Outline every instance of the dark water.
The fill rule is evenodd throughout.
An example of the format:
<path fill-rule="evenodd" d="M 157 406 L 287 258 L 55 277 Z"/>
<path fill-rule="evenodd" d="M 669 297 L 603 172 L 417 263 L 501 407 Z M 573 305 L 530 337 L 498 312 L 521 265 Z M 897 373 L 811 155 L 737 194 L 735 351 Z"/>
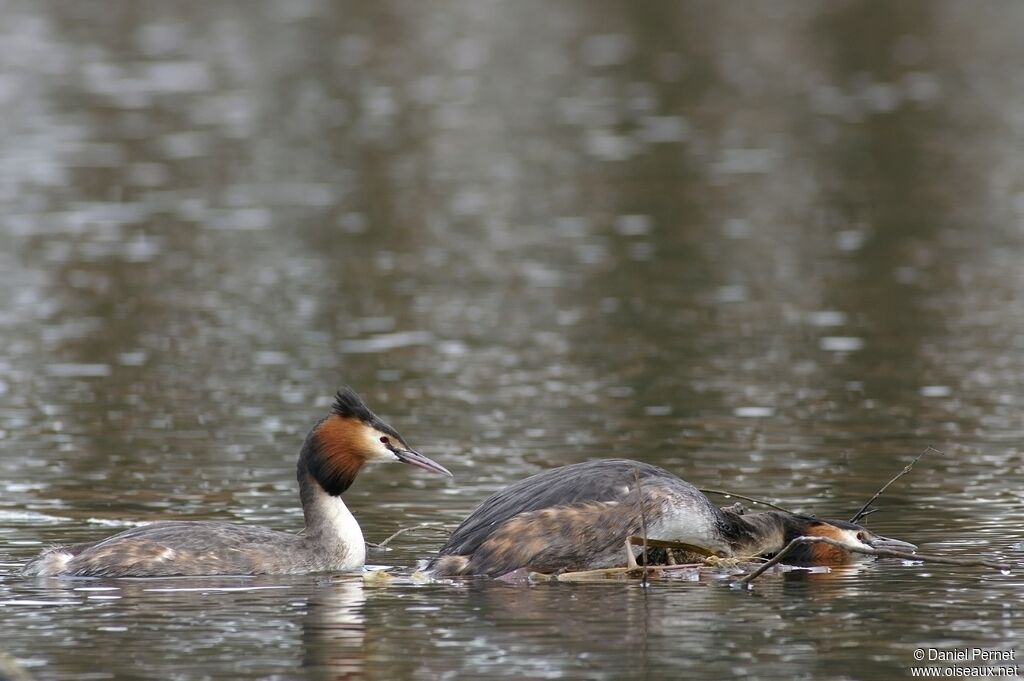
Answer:
<path fill-rule="evenodd" d="M 926 445 L 938 448 L 886 494 L 870 527 L 937 553 L 1024 561 L 1024 115 L 1024 6 L 1011 2 L 649 3 L 610 2 L 0 2 L 0 654 L 36 679 L 317 678 L 910 678 L 914 648 L 1023 650 L 1020 573 L 876 562 L 824 574 L 767 575 L 746 593 L 711 577 L 652 584 L 416 584 L 405 572 L 386 584 L 356 576 L 140 581 L 21 580 L 13 570 L 48 543 L 95 539 L 135 522 L 209 517 L 297 530 L 301 523 L 292 471 L 299 442 L 339 384 L 351 383 L 414 444 L 456 473 L 451 482 L 405 470 L 370 469 L 346 496 L 370 541 L 419 522 L 455 523 L 493 489 L 550 466 L 606 456 L 630 456 L 669 467 L 698 485 L 769 497 L 790 507 L 845 518 Z M 439 534 L 406 534 L 370 562 L 408 567 L 441 544 Z"/>

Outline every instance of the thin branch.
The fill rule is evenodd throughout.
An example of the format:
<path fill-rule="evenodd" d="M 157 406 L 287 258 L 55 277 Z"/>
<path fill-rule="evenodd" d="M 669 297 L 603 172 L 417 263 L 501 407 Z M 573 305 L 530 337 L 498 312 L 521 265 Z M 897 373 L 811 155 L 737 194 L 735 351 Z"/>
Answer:
<path fill-rule="evenodd" d="M 581 581 L 600 580 L 618 577 L 632 578 L 636 572 L 641 572 L 645 575 L 661 575 L 672 572 L 689 569 L 699 569 L 705 567 L 705 563 L 690 563 L 668 566 L 649 566 L 645 569 L 640 567 L 635 568 L 623 567 L 602 568 L 590 570 L 567 572 L 555 574 L 539 573 L 531 573 L 531 579 L 573 582 Z"/>
<path fill-rule="evenodd" d="M 637 496 L 637 503 L 639 510 L 642 534 L 642 564 L 643 572 L 641 586 L 645 588 L 648 586 L 647 571 L 647 556 L 648 544 L 646 514 L 644 509 L 639 468 L 635 468 L 634 472 L 636 484 Z"/>
<path fill-rule="evenodd" d="M 880 549 L 851 546 L 830 538 L 814 536 L 802 536 L 793 539 L 779 552 L 772 558 L 749 574 L 738 580 L 736 584 L 745 585 L 750 583 L 770 568 L 779 563 L 800 544 L 826 543 L 844 549 L 853 553 L 883 557 L 899 558 L 906 560 L 962 566 L 982 566 L 1002 570 L 1011 570 L 1011 565 L 1007 563 L 977 559 L 962 559 L 926 554 L 910 553 L 888 549 Z"/>
<path fill-rule="evenodd" d="M 442 532 L 447 532 L 448 530 L 442 526 L 438 526 L 438 523 L 427 522 L 418 525 L 399 529 L 380 543 L 366 542 L 367 545 L 376 549 L 382 549 L 386 548 L 387 544 L 397 537 L 408 532 L 423 530 L 430 530 Z"/>
<path fill-rule="evenodd" d="M 929 445 L 919 454 L 896 475 L 891 479 L 868 500 L 850 520 L 851 523 L 855 523 L 866 515 L 871 504 L 879 498 L 884 493 L 887 488 L 899 479 L 910 472 L 914 465 L 926 454 L 932 451 L 942 454 L 944 453 L 939 450 Z"/>
<path fill-rule="evenodd" d="M 633 573 L 638 572 L 643 568 L 617 567 L 588 570 L 567 572 L 553 574 L 549 573 L 531 573 L 531 577 L 540 580 L 565 581 L 568 582 L 585 581 L 614 578 L 619 577 L 631 577 Z M 658 568 L 651 567 L 646 570 L 654 571 Z"/>
<path fill-rule="evenodd" d="M 706 563 L 690 563 L 662 566 L 658 566 L 650 568 L 653 571 L 667 572 L 679 570 L 701 568 L 706 567 Z"/>
<path fill-rule="evenodd" d="M 760 499 L 750 497 L 723 490 L 700 488 L 699 491 L 705 494 L 714 494 L 729 497 L 733 497 L 754 503 L 763 505 L 788 513 L 798 515 L 790 510 L 770 502 Z"/>

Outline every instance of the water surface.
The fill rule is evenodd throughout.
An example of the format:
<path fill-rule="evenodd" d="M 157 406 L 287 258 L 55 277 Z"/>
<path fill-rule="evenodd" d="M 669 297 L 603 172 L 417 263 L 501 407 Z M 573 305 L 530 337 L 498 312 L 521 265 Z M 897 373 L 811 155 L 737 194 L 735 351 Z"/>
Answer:
<path fill-rule="evenodd" d="M 451 527 L 494 489 L 554 465 L 620 455 L 664 465 L 698 485 L 769 498 L 794 509 L 845 518 L 927 445 L 939 448 L 885 494 L 869 526 L 937 553 L 1024 561 L 1024 305 L 1024 173 L 1017 147 L 1024 136 L 1024 9 L 1013 3 L 670 3 L 324 2 L 108 3 L 11 1 L 0 4 L 0 282 L 0 650 L 35 678 L 909 678 L 915 647 L 1021 649 L 1021 575 L 880 560 L 826 574 L 768 575 L 746 592 L 712 578 L 639 584 L 414 583 L 405 571 L 386 585 L 349 576 L 136 580 L 21 580 L 15 569 L 49 543 L 93 540 L 135 523 L 167 519 L 217 519 L 299 529 L 293 462 L 302 438 L 342 382 L 351 384 L 414 445 L 455 472 L 453 482 L 392 467 L 368 470 L 346 496 L 371 542 L 424 521 Z M 439 534 L 407 533 L 370 562 L 407 568 L 441 545 Z"/>

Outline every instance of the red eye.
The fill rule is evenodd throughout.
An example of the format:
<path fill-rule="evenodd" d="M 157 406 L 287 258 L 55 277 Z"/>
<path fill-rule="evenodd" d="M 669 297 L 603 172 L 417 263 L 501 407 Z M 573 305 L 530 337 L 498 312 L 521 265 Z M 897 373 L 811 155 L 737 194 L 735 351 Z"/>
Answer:
<path fill-rule="evenodd" d="M 390 443 L 389 437 L 385 436 L 381 436 L 380 438 L 380 442 L 386 445 Z"/>
<path fill-rule="evenodd" d="M 859 541 L 865 541 L 866 537 L 865 533 L 863 532 L 858 532 L 856 536 Z"/>

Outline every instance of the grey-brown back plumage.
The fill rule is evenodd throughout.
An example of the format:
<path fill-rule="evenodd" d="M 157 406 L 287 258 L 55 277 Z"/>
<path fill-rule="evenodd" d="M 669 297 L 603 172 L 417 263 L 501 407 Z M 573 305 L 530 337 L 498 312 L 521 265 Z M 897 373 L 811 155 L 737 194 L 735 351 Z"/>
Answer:
<path fill-rule="evenodd" d="M 429 568 L 443 572 L 498 575 L 524 566 L 543 572 L 586 567 L 612 552 L 622 551 L 626 537 L 639 533 L 640 513 L 635 478 L 639 474 L 644 511 L 652 516 L 681 496 L 713 518 L 721 514 L 696 488 L 666 470 L 641 462 L 622 459 L 606 459 L 565 466 L 542 472 L 511 485 L 488 498 L 457 527 Z M 457 560 L 445 560 L 446 556 L 463 557 Z"/>
<path fill-rule="evenodd" d="M 43 564 L 51 553 L 66 553 L 72 556 L 61 574 L 115 577 L 130 576 L 157 576 L 223 574 L 240 575 L 286 571 L 291 553 L 303 543 L 302 536 L 263 528 L 211 521 L 167 521 L 132 528 L 97 542 L 53 548 L 24 567 L 25 574 L 36 574 L 36 564 Z"/>

